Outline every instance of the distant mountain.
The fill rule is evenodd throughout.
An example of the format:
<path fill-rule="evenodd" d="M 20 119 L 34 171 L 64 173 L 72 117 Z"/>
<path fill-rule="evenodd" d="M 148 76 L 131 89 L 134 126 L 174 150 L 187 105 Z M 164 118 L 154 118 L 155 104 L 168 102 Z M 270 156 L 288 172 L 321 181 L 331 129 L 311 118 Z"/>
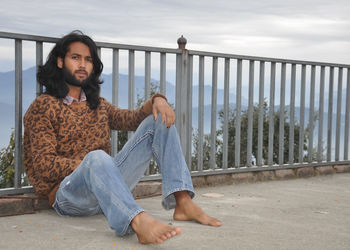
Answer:
<path fill-rule="evenodd" d="M 10 138 L 11 130 L 14 126 L 15 117 L 14 112 L 14 105 L 10 105 L 2 102 L 0 102 L 0 115 L 1 119 L 0 126 L 0 149 L 5 146 L 7 146 Z"/>
<path fill-rule="evenodd" d="M 7 144 L 10 132 L 14 125 L 15 84 L 15 74 L 13 70 L 9 72 L 0 72 L 0 116 L 2 121 L 0 125 L 0 148 Z M 22 71 L 22 91 L 23 115 L 31 103 L 35 99 L 36 87 L 36 67 L 32 67 Z M 123 74 L 119 74 L 118 99 L 118 106 L 122 108 L 128 108 L 128 75 Z M 105 97 L 107 100 L 112 101 L 112 74 L 102 74 L 101 78 L 105 81 L 101 86 L 101 96 Z M 143 76 L 135 76 L 135 103 L 138 97 L 143 97 L 145 80 Z M 170 104 L 175 104 L 175 86 L 173 83 L 166 81 L 166 95 Z M 209 107 L 208 111 L 210 115 L 211 95 L 211 86 L 205 84 L 204 89 L 204 105 Z M 192 101 L 195 114 L 198 104 L 198 86 L 193 86 L 193 99 Z M 218 107 L 223 106 L 224 96 L 224 89 L 217 89 L 217 103 Z M 234 94 L 230 93 L 230 101 L 231 103 L 235 102 L 236 98 Z M 246 105 L 248 103 L 246 98 L 242 98 L 242 105 Z M 155 79 L 151 79 L 152 82 L 159 86 L 159 80 Z"/>
<path fill-rule="evenodd" d="M 11 130 L 14 126 L 14 110 L 15 96 L 14 71 L 0 73 L 0 115 L 1 119 L 0 128 L 0 148 L 8 144 L 10 134 Z M 31 103 L 35 99 L 36 77 L 36 70 L 34 66 L 23 71 L 23 115 Z M 209 134 L 211 119 L 211 91 L 212 89 L 210 85 L 204 85 L 204 132 Z M 123 74 L 119 74 L 119 83 L 118 106 L 122 108 L 127 108 L 128 104 L 128 75 Z M 104 82 L 101 87 L 101 95 L 111 102 L 112 98 L 112 74 L 102 74 L 102 78 Z M 193 95 L 192 102 L 193 106 L 192 113 L 192 123 L 194 128 L 198 128 L 198 85 L 194 85 L 192 91 Z M 135 103 L 138 97 L 143 97 L 144 93 L 144 77 L 135 75 Z M 166 84 L 166 93 L 169 103 L 175 104 L 175 84 L 168 81 Z M 223 109 L 224 93 L 224 89 L 217 89 L 217 112 Z M 246 97 L 248 94 L 248 88 L 247 84 L 242 84 L 242 110 L 246 109 L 248 105 L 248 100 Z M 236 98 L 235 94 L 231 89 L 229 94 L 230 108 L 235 108 Z M 299 94 L 297 92 L 296 97 L 295 120 L 299 122 Z M 342 92 L 342 114 L 345 113 L 346 92 L 344 88 Z M 305 126 L 308 123 L 309 109 L 305 107 Z M 279 104 L 279 89 L 276 88 L 275 104 Z M 335 111 L 337 103 L 337 96 L 335 92 L 333 99 L 333 107 Z M 328 105 L 328 96 L 327 89 L 325 89 L 325 104 Z M 159 80 L 151 78 L 151 82 L 159 86 Z M 315 102 L 315 106 L 318 107 L 319 99 L 316 94 Z M 326 120 L 329 114 L 325 113 L 324 129 L 326 127 Z M 221 126 L 217 114 L 217 130 Z M 306 96 L 306 105 L 309 103 L 309 93 Z M 258 89 L 254 89 L 255 97 L 258 93 Z M 286 93 L 286 99 L 289 100 L 289 93 Z M 269 90 L 265 87 L 265 96 Z M 275 106 L 275 110 L 279 110 L 279 106 Z M 326 105 L 324 111 L 328 112 Z M 344 115 L 342 115 L 342 121 L 344 121 Z M 335 124 L 332 129 L 335 131 Z M 290 107 L 286 106 L 287 111 Z M 344 125 L 342 123 L 342 130 Z M 333 118 L 335 117 L 333 113 Z"/>
<path fill-rule="evenodd" d="M 23 71 L 23 90 L 22 88 L 23 96 L 23 105 L 24 111 L 35 98 L 36 78 L 36 69 L 34 66 Z M 9 71 L 11 72 L 0 73 L 0 102 L 12 105 L 14 104 L 15 80 L 14 81 L 15 76 L 14 71 Z M 128 100 L 128 75 L 123 74 L 119 74 L 119 85 L 118 106 L 123 107 L 127 107 Z M 102 74 L 101 78 L 105 81 L 101 86 L 101 95 L 111 102 L 112 98 L 112 74 Z M 142 97 L 144 93 L 144 88 L 145 80 L 143 76 L 135 76 L 135 102 L 138 96 Z M 175 104 L 175 84 L 167 81 L 166 84 L 166 95 L 170 103 Z M 212 89 L 210 85 L 204 85 L 204 105 L 211 105 L 211 91 Z M 193 87 L 193 98 L 192 102 L 194 107 L 198 106 L 198 84 Z M 224 89 L 217 89 L 217 104 L 222 106 L 224 99 Z M 234 103 L 237 97 L 230 91 L 230 103 Z M 242 105 L 247 105 L 248 101 L 245 97 L 242 97 Z M 155 79 L 150 80 L 157 85 L 159 85 L 159 80 Z"/>
<path fill-rule="evenodd" d="M 22 88 L 23 96 L 22 94 L 23 102 L 23 110 L 25 111 L 29 106 L 31 102 L 35 99 L 36 87 L 36 69 L 37 68 L 33 67 L 23 71 L 23 90 Z M 14 105 L 15 101 L 15 88 L 14 71 L 10 71 L 12 72 L 0 73 L 0 102 L 5 103 L 10 105 Z M 119 106 L 123 107 L 127 107 L 128 100 L 127 102 L 128 95 L 124 93 L 128 93 L 128 75 L 119 74 L 119 91 L 118 102 Z M 101 86 L 101 95 L 111 102 L 112 98 L 112 74 L 103 74 L 102 78 L 104 82 Z M 144 81 L 144 77 L 135 76 L 135 101 L 138 96 L 143 96 Z M 166 88 L 170 93 L 174 92 L 174 85 L 168 82 Z M 170 97 L 170 101 L 174 102 L 174 98 Z M 152 79 L 152 81 L 157 83 L 157 80 Z"/>

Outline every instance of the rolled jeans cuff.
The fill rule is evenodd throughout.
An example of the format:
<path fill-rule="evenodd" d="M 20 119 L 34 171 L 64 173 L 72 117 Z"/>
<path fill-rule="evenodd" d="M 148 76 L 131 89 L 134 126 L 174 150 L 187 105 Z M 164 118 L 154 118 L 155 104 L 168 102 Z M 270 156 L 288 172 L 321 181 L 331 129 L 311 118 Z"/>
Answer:
<path fill-rule="evenodd" d="M 132 227 L 131 226 L 131 221 L 140 213 L 145 211 L 141 208 L 139 209 L 138 209 L 130 215 L 126 224 L 126 225 L 120 233 L 116 231 L 116 233 L 118 236 L 122 236 L 131 234 L 135 233 Z"/>
<path fill-rule="evenodd" d="M 195 195 L 194 191 L 192 186 L 184 186 L 186 187 L 179 188 L 175 188 L 163 195 L 162 205 L 164 209 L 168 210 L 173 209 L 176 207 L 176 201 L 174 193 L 176 192 L 183 191 L 188 191 L 188 193 L 191 199 L 193 199 Z"/>

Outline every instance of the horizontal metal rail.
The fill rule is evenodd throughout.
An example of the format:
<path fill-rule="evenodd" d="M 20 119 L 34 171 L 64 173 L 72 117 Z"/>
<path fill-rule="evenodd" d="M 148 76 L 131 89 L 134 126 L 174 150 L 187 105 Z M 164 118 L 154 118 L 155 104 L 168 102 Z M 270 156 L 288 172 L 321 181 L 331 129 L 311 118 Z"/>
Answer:
<path fill-rule="evenodd" d="M 190 55 L 194 55 L 210 57 L 217 57 L 234 59 L 238 59 L 250 61 L 252 60 L 255 61 L 274 62 L 279 63 L 283 63 L 294 64 L 322 66 L 339 67 L 348 67 L 350 66 L 346 64 L 330 63 L 324 62 L 310 61 L 300 60 L 296 60 L 277 58 L 264 57 L 250 56 L 245 55 L 231 54 L 212 52 L 200 51 L 190 50 L 189 53 Z"/>
<path fill-rule="evenodd" d="M 249 60 L 269 62 L 273 62 L 295 64 L 316 65 L 320 66 L 341 67 L 347 68 L 350 65 L 344 64 L 332 63 L 312 61 L 300 60 L 295 60 L 278 58 L 262 57 L 243 55 L 224 53 L 211 52 L 203 51 L 189 50 L 189 55 L 194 55 L 210 57 L 216 57 L 236 59 Z M 96 42 L 98 47 L 116 49 L 120 49 L 140 51 L 144 51 L 164 53 L 181 53 L 181 49 L 162 48 L 149 46 L 141 46 L 135 45 L 123 44 L 104 42 Z M 53 37 L 32 35 L 15 33 L 5 32 L 0 32 L 0 38 L 15 39 L 30 41 L 53 43 L 57 42 L 59 38 Z"/>
<path fill-rule="evenodd" d="M 130 50 L 139 51 L 155 52 L 164 53 L 171 53 L 175 54 L 177 53 L 181 53 L 180 49 L 163 48 L 147 46 L 130 45 L 124 44 L 113 43 L 103 42 L 96 42 L 97 46 L 102 48 Z M 11 39 L 15 39 L 29 41 L 42 42 L 51 43 L 55 43 L 60 39 L 58 38 L 32 35 L 4 32 L 0 32 L 0 38 Z"/>

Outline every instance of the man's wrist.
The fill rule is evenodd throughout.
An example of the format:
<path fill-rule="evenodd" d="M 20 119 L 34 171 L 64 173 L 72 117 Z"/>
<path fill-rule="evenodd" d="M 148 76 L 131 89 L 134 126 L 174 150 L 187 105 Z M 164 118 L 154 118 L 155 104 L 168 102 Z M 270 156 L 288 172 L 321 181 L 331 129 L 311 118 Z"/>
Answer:
<path fill-rule="evenodd" d="M 154 104 L 154 100 L 158 97 L 163 98 L 167 103 L 167 98 L 163 95 L 159 93 L 157 93 L 153 95 L 152 98 L 152 106 Z"/>

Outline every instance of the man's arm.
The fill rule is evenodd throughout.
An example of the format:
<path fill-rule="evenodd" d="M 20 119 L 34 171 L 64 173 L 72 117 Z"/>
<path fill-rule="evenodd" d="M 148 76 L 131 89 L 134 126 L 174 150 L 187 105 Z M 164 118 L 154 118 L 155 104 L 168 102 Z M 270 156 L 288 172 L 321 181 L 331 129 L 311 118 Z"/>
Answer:
<path fill-rule="evenodd" d="M 139 125 L 147 116 L 152 114 L 157 114 L 157 112 L 163 113 L 162 118 L 165 113 L 164 106 L 164 102 L 169 106 L 172 112 L 173 112 L 172 108 L 167 104 L 167 100 L 165 96 L 161 94 L 155 94 L 145 102 L 141 108 L 134 110 L 120 109 L 104 100 L 105 104 L 106 103 L 109 116 L 110 124 L 110 128 L 114 130 L 120 130 L 135 131 Z M 161 99 L 165 101 L 161 103 L 156 99 Z M 175 120 L 175 113 L 172 119 Z M 169 110 L 165 111 L 168 115 Z M 170 117 L 168 121 L 171 121 Z"/>

